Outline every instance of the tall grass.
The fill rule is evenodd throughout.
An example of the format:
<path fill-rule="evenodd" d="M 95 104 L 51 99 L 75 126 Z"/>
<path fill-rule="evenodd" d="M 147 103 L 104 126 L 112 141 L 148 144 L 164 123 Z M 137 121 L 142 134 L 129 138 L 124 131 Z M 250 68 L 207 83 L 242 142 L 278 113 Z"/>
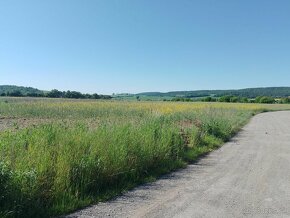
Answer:
<path fill-rule="evenodd" d="M 213 105 L 146 103 L 84 102 L 80 101 L 59 102 L 51 101 L 29 102 L 2 102 L 0 106 L 1 116 L 29 117 L 44 117 L 54 119 L 77 119 L 77 122 L 53 122 L 18 130 L 8 130 L 0 133 L 0 217 L 47 217 L 66 213 L 98 201 L 107 199 L 148 179 L 184 166 L 189 162 L 219 146 L 237 132 L 239 128 L 247 122 L 253 113 L 265 110 L 261 107 L 238 108 L 235 104 L 230 107 L 225 107 L 221 104 Z M 91 118 L 101 120 L 94 128 L 82 119 Z"/>

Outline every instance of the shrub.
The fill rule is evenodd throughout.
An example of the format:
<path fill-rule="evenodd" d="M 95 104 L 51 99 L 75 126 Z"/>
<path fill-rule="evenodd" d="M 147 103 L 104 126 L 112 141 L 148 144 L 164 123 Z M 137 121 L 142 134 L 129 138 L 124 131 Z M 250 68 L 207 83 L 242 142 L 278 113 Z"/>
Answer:
<path fill-rule="evenodd" d="M 261 97 L 259 103 L 271 104 L 275 103 L 275 99 L 271 97 L 263 96 L 265 97 Z"/>
<path fill-rule="evenodd" d="M 230 102 L 232 97 L 233 96 L 222 96 L 219 98 L 219 102 Z"/>

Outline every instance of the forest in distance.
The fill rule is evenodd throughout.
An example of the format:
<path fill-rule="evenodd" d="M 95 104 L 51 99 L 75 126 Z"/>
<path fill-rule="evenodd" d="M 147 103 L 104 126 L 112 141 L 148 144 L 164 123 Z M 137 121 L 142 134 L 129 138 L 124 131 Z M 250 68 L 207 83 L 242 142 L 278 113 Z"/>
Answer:
<path fill-rule="evenodd" d="M 30 87 L 26 87 L 11 85 L 0 85 L 0 96 L 21 97 L 38 97 L 61 98 L 90 99 L 106 99 L 127 100 L 174 100 L 180 99 L 180 101 L 190 101 L 186 99 L 196 100 L 213 101 L 222 97 L 228 98 L 229 97 L 235 97 L 242 100 L 235 100 L 230 102 L 243 102 L 246 98 L 250 99 L 254 99 L 261 96 L 276 98 L 286 98 L 290 97 L 290 87 L 276 87 L 256 88 L 252 88 L 232 90 L 208 90 L 186 91 L 169 92 L 165 93 L 157 92 L 147 92 L 135 94 L 126 93 L 124 94 L 120 94 L 104 95 L 95 93 L 93 94 L 82 93 L 77 91 L 60 91 L 56 89 L 49 91 L 45 91 Z M 223 101 L 228 103 L 228 100 Z"/>

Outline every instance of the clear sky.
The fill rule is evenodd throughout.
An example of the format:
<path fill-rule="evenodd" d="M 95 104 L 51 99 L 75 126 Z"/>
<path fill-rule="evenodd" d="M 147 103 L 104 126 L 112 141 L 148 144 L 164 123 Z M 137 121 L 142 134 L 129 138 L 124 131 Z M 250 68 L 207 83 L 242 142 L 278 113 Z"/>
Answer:
<path fill-rule="evenodd" d="M 56 88 L 60 90 L 75 90 L 83 92 L 94 92 L 108 94 L 125 92 L 136 93 L 144 91 L 160 91 L 239 88 L 274 86 L 290 86 L 290 0 L 284 0 L 24 0 L 0 0 L 0 84 L 11 84 L 35 87 L 46 90 Z"/>

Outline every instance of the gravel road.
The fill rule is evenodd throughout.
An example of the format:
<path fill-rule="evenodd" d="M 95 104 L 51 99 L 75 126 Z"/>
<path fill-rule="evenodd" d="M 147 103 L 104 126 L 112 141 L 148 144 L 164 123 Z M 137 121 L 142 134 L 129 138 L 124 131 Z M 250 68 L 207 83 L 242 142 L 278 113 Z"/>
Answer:
<path fill-rule="evenodd" d="M 290 111 L 263 113 L 252 118 L 249 124 L 244 127 L 238 135 L 219 149 L 211 153 L 196 164 L 190 165 L 186 168 L 163 177 L 155 182 L 141 186 L 111 201 L 95 205 L 70 215 L 66 217 L 81 217 L 85 218 L 94 217 L 183 217 L 218 217 L 222 218 L 233 217 L 290 217 Z"/>

